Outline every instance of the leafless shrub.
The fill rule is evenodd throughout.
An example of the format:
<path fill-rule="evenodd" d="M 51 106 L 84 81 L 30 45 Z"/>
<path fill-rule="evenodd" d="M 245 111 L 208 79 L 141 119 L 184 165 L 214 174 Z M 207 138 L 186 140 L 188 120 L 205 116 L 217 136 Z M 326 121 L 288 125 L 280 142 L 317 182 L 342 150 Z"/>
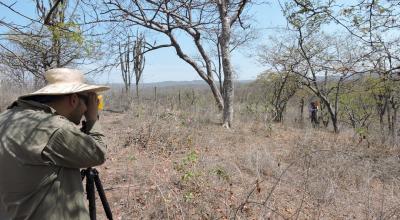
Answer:
<path fill-rule="evenodd" d="M 6 109 L 7 105 L 8 106 L 20 96 L 29 92 L 32 91 L 32 87 L 28 85 L 24 85 L 6 78 L 2 79 L 0 73 L 0 112 L 1 112 Z"/>

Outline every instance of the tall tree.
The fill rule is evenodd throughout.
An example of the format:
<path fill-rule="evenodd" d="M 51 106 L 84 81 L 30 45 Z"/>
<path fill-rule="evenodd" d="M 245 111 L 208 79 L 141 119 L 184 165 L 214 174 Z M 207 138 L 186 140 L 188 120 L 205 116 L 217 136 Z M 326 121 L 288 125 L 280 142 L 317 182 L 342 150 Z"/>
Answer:
<path fill-rule="evenodd" d="M 141 34 L 137 34 L 136 39 L 134 43 L 134 67 L 135 77 L 136 95 L 139 100 L 139 84 L 140 80 L 141 80 L 145 65 L 145 56 L 144 54 L 146 41 L 143 33 L 139 33 Z"/>
<path fill-rule="evenodd" d="M 131 58 L 132 48 L 130 40 L 131 36 L 128 36 L 127 39 L 125 46 L 123 46 L 120 42 L 118 46 L 119 52 L 119 57 L 120 61 L 119 63 L 121 70 L 121 74 L 123 81 L 125 89 L 125 93 L 130 96 L 131 82 L 133 75 L 133 69 L 131 69 L 131 62 L 132 62 Z"/>
<path fill-rule="evenodd" d="M 5 28 L 5 32 L 1 35 L 0 44 L 1 49 L 0 54 L 1 63 L 6 66 L 12 75 L 28 75 L 35 80 L 36 84 L 40 84 L 44 82 L 43 74 L 47 69 L 56 67 L 73 66 L 79 64 L 89 64 L 88 60 L 93 56 L 99 56 L 95 42 L 91 40 L 93 36 L 93 24 L 85 24 L 84 15 L 86 12 L 80 2 L 81 1 L 51 0 L 46 1 L 36 0 L 35 1 L 22 4 L 31 4 L 33 9 L 30 18 L 27 11 L 21 12 L 16 9 L 17 1 L 13 4 L 7 4 L 0 0 L 0 6 L 8 10 L 9 13 L 19 17 L 21 21 L 17 24 L 12 21 L 17 20 L 9 17 L 4 18 L 0 23 Z"/>
<path fill-rule="evenodd" d="M 145 49 L 145 42 L 144 35 L 145 34 L 141 33 L 136 35 L 136 39 L 131 43 L 131 37 L 129 34 L 127 37 L 127 42 L 123 45 L 119 42 L 119 57 L 120 61 L 119 63 L 121 70 L 122 78 L 125 86 L 125 90 L 126 94 L 130 94 L 131 84 L 133 80 L 133 76 L 135 76 L 136 95 L 139 99 L 139 82 L 141 78 L 144 69 L 145 63 L 144 51 Z"/>
<path fill-rule="evenodd" d="M 233 101 L 234 97 L 233 72 L 231 61 L 230 47 L 232 28 L 236 28 L 240 26 L 245 27 L 240 17 L 250 0 L 236 0 L 232 1 L 224 0 L 210 1 L 206 0 L 196 1 L 169 1 L 165 0 L 161 1 L 143 0 L 126 2 L 119 0 L 111 0 L 103 2 L 107 7 L 105 13 L 109 15 L 112 20 L 117 20 L 124 23 L 139 25 L 145 28 L 159 33 L 167 38 L 170 43 L 157 45 L 153 45 L 152 50 L 165 47 L 172 47 L 180 58 L 190 65 L 205 82 L 209 85 L 219 109 L 223 111 L 223 126 L 228 127 L 232 127 L 233 115 Z M 213 74 L 215 72 L 212 57 L 210 53 L 207 49 L 209 42 L 207 42 L 208 32 L 218 30 L 218 34 L 221 50 L 221 59 L 224 75 L 223 92 L 221 92 L 215 82 Z M 183 48 L 187 38 L 191 39 L 197 52 L 195 56 L 191 56 Z M 177 38 L 178 34 L 184 34 L 185 37 Z"/>

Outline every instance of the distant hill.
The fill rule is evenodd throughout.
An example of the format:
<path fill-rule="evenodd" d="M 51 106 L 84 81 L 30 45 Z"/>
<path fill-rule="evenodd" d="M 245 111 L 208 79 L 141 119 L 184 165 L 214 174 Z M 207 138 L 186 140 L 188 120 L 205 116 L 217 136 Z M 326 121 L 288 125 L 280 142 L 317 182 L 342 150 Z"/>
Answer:
<path fill-rule="evenodd" d="M 145 87 L 151 86 L 150 87 L 158 86 L 156 87 L 165 87 L 178 86 L 176 87 L 185 86 L 183 87 L 190 86 L 208 86 L 206 82 L 202 80 L 195 80 L 191 81 L 167 81 L 152 83 L 145 83 L 141 85 Z M 252 80 L 238 80 L 240 81 L 235 81 L 235 83 L 245 84 L 246 83 L 252 82 Z M 217 80 L 216 83 L 218 83 Z"/>
<path fill-rule="evenodd" d="M 143 83 L 142 86 L 145 87 L 175 87 L 198 86 L 207 86 L 207 84 L 205 81 L 201 80 L 195 80 L 191 81 L 167 81 L 151 83 Z"/>
<path fill-rule="evenodd" d="M 140 82 L 139 87 L 143 88 L 156 87 L 162 88 L 163 87 L 208 87 L 208 85 L 205 81 L 201 80 L 195 80 L 191 81 L 167 81 L 151 83 L 141 83 Z M 241 84 L 245 84 L 253 82 L 253 80 L 238 80 L 240 81 L 235 81 L 236 85 L 237 83 Z M 121 83 L 113 83 L 109 85 L 113 87 L 123 87 L 123 84 Z M 218 83 L 217 80 L 216 83 Z"/>

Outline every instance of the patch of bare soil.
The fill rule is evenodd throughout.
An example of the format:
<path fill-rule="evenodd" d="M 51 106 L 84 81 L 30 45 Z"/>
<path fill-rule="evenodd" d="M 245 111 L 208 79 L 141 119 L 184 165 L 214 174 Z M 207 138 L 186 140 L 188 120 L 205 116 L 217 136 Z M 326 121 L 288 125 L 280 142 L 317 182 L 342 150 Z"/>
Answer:
<path fill-rule="evenodd" d="M 107 162 L 98 168 L 115 219 L 379 219 L 396 219 L 400 217 L 399 177 L 400 169 L 399 150 L 384 146 L 367 146 L 356 142 L 346 132 L 336 135 L 325 131 L 313 129 L 304 130 L 274 125 L 236 123 L 234 130 L 226 130 L 216 123 L 200 121 L 178 111 L 167 111 L 160 113 L 149 113 L 145 110 L 125 113 L 117 113 L 103 112 L 101 120 L 104 132 L 108 139 L 108 153 Z M 97 203 L 97 211 L 100 219 L 106 219 L 99 200 Z"/>

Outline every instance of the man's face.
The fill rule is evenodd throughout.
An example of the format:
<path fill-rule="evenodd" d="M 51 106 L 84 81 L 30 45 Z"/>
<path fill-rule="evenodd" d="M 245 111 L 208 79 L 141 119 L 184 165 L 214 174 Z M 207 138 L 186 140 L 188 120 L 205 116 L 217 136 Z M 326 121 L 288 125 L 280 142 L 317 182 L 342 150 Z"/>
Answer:
<path fill-rule="evenodd" d="M 70 115 L 70 121 L 71 121 L 77 125 L 79 125 L 81 121 L 82 117 L 85 113 L 87 109 L 88 98 L 87 94 L 81 93 L 82 94 L 77 94 L 78 100 L 79 98 L 78 103 L 74 109 L 72 111 Z"/>

